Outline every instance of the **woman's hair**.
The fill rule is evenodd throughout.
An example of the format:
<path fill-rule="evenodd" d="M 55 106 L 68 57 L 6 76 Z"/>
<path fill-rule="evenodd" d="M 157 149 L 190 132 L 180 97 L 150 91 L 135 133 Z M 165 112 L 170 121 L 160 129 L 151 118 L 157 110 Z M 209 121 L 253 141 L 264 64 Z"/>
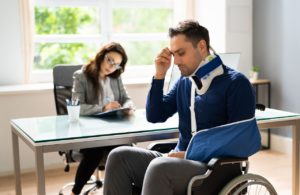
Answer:
<path fill-rule="evenodd" d="M 169 28 L 169 37 L 171 37 L 171 38 L 180 34 L 181 34 L 185 35 L 188 40 L 192 43 L 194 47 L 197 47 L 197 45 L 200 40 L 204 40 L 206 43 L 207 49 L 209 52 L 210 42 L 209 33 L 207 29 L 199 24 L 197 21 L 193 20 L 186 20 L 181 22 L 180 21 L 179 25 L 173 28 Z"/>
<path fill-rule="evenodd" d="M 99 77 L 101 66 L 102 65 L 104 60 L 105 60 L 105 55 L 110 52 L 115 52 L 119 53 L 122 57 L 122 61 L 120 65 L 121 69 L 117 69 L 112 73 L 107 76 L 114 78 L 118 78 L 121 74 L 121 73 L 125 71 L 125 66 L 128 60 L 127 54 L 126 53 L 124 49 L 119 43 L 111 42 L 101 47 L 99 51 L 94 58 L 89 63 L 84 66 L 83 71 L 87 78 L 92 82 L 94 89 L 97 93 L 96 94 L 98 98 L 99 96 L 99 92 L 100 92 L 102 96 L 102 86 L 100 86 L 99 81 Z"/>

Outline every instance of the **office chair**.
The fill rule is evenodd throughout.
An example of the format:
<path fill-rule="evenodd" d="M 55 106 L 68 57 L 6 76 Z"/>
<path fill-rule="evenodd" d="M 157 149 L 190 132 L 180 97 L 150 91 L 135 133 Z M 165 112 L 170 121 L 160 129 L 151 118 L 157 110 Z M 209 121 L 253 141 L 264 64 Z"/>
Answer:
<path fill-rule="evenodd" d="M 56 65 L 53 69 L 54 96 L 55 103 L 57 115 L 67 115 L 66 103 L 66 99 L 71 99 L 72 93 L 73 77 L 73 73 L 77 70 L 81 69 L 82 65 Z M 60 151 L 59 154 L 63 157 L 65 164 L 64 172 L 69 172 L 70 167 L 69 163 L 80 162 L 82 158 L 82 154 L 76 150 L 70 150 L 66 151 Z M 86 195 L 90 192 L 96 189 L 101 187 L 103 183 L 100 179 L 98 173 L 100 170 L 104 170 L 104 162 L 101 163 L 96 171 L 97 175 L 93 175 L 87 184 L 91 184 L 91 187 L 82 194 Z M 63 195 L 63 190 L 74 185 L 74 182 L 65 185 L 59 190 L 59 195 Z"/>

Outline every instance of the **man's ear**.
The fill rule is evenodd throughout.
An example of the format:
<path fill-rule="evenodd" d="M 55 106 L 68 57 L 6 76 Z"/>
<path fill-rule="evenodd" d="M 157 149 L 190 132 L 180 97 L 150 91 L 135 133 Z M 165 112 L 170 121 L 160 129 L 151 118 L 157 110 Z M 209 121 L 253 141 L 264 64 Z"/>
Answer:
<path fill-rule="evenodd" d="M 207 41 L 201 40 L 200 40 L 197 45 L 198 50 L 202 56 L 206 56 L 207 55 L 206 42 Z"/>
<path fill-rule="evenodd" d="M 206 50 L 206 44 L 205 40 L 200 40 L 198 43 L 198 47 L 201 51 Z"/>

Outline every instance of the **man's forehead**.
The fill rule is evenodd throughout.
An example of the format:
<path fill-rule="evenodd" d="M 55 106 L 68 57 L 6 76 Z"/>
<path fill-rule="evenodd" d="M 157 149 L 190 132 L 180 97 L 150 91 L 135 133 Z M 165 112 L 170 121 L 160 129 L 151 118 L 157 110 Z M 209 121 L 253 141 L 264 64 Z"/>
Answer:
<path fill-rule="evenodd" d="M 170 40 L 170 50 L 172 53 L 176 53 L 180 51 L 185 50 L 189 47 L 192 46 L 192 43 L 186 39 L 187 38 L 183 35 L 179 35 L 172 37 Z"/>

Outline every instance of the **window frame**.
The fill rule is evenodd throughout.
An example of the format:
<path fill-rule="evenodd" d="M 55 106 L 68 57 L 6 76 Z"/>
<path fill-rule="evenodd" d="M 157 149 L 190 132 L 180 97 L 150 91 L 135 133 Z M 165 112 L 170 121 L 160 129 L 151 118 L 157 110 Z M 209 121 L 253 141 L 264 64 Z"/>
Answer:
<path fill-rule="evenodd" d="M 86 6 L 99 6 L 101 10 L 101 29 L 107 29 L 101 31 L 100 34 L 88 35 L 33 35 L 33 44 L 44 42 L 51 43 L 72 43 L 80 41 L 81 42 L 99 42 L 99 40 L 104 40 L 100 43 L 104 43 L 110 41 L 114 41 L 118 42 L 126 40 L 127 41 L 142 41 L 146 42 L 153 41 L 168 41 L 168 37 L 167 33 L 113 33 L 112 20 L 112 12 L 114 8 L 171 8 L 173 11 L 173 23 L 176 23 L 176 16 L 178 21 L 178 14 L 182 14 L 182 10 L 179 10 L 178 1 L 174 0 L 98 0 L 72 0 L 71 6 L 69 0 L 35 0 L 35 6 L 67 6 L 71 7 Z M 126 70 L 122 76 L 124 80 L 124 83 L 138 83 L 142 82 L 149 83 L 154 73 L 154 66 L 140 64 L 137 66 L 127 66 Z M 52 70 L 32 70 L 33 63 L 32 61 L 30 75 L 30 82 L 34 83 L 43 82 L 52 82 Z M 154 65 L 154 58 L 153 63 Z"/>

